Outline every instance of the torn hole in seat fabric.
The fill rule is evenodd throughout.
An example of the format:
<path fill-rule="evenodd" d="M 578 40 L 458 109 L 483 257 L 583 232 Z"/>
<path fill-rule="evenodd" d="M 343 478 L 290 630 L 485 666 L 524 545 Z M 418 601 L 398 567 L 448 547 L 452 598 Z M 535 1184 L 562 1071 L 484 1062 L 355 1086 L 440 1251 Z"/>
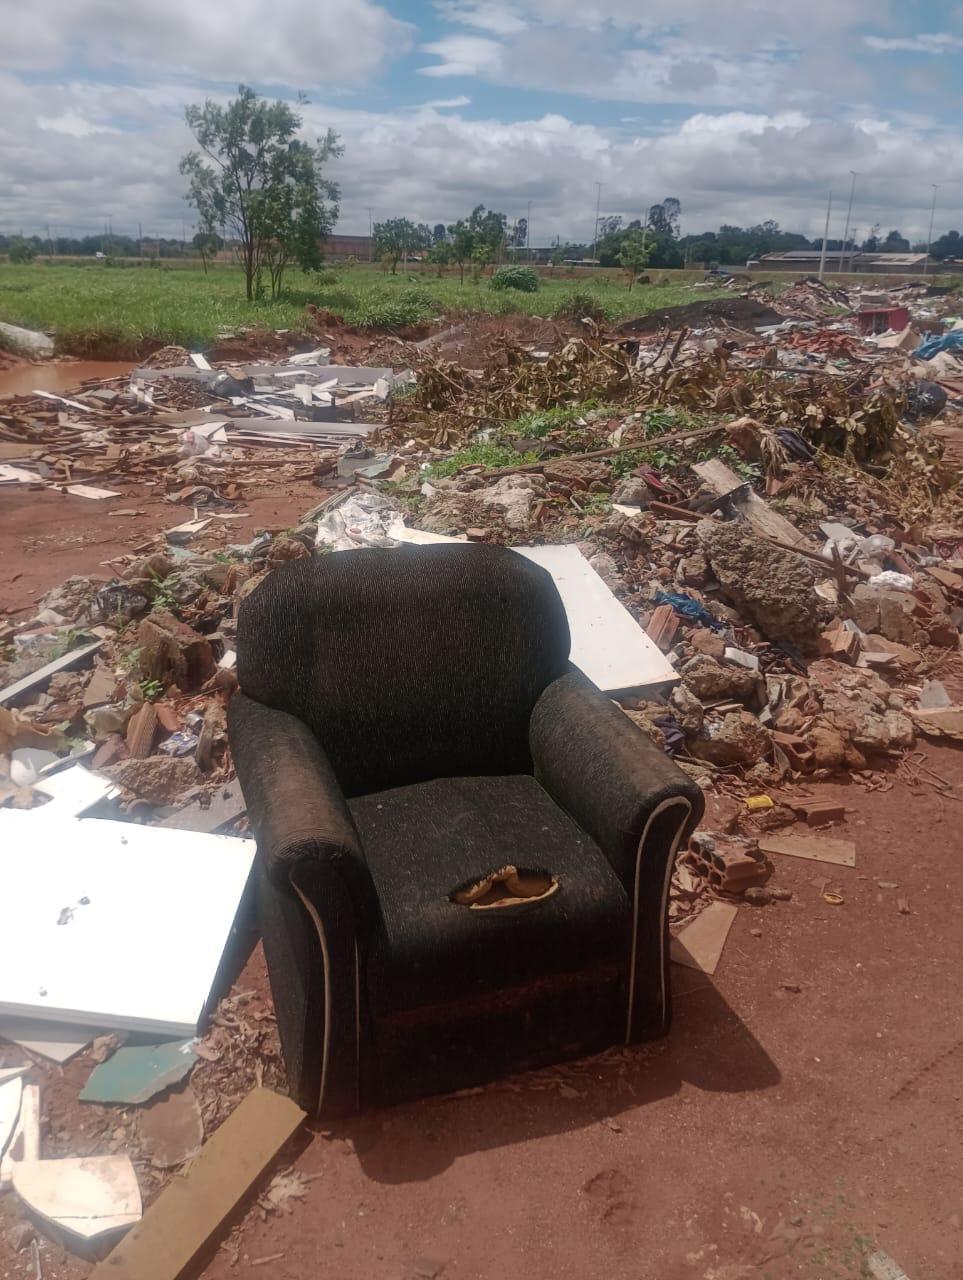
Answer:
<path fill-rule="evenodd" d="M 476 879 L 465 882 L 452 891 L 448 898 L 454 903 L 475 910 L 504 909 L 544 900 L 553 895 L 559 888 L 558 878 L 543 870 L 520 869 L 510 864 L 485 874 Z"/>

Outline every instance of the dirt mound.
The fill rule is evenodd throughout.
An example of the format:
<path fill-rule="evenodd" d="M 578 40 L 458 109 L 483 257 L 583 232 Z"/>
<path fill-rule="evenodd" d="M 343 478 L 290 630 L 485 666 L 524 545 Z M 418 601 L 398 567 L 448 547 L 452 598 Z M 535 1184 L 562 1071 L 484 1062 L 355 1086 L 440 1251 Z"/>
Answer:
<path fill-rule="evenodd" d="M 656 332 L 663 329 L 694 328 L 712 328 L 727 324 L 746 329 L 778 324 L 787 318 L 765 303 L 755 299 L 735 296 L 700 301 L 656 311 L 622 322 L 618 327 L 617 332 L 634 334 Z"/>

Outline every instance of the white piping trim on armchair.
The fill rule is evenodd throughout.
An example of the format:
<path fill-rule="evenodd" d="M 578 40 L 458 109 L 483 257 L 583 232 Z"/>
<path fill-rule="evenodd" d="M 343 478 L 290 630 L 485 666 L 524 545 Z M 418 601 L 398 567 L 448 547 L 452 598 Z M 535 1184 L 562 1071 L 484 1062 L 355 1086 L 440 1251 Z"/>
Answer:
<path fill-rule="evenodd" d="M 688 818 L 692 811 L 692 803 L 684 797 L 680 796 L 664 801 L 657 806 L 648 819 L 640 839 L 636 855 L 633 898 L 632 940 L 630 959 L 626 1031 L 625 1043 L 630 1043 L 632 1034 L 638 936 L 640 874 L 646 841 L 653 823 L 665 812 L 675 806 L 683 810 L 667 861 L 660 907 L 660 940 L 659 955 L 662 1008 L 666 1005 L 667 974 L 665 956 L 664 933 L 667 927 L 667 901 L 678 848 Z"/>
<path fill-rule="evenodd" d="M 324 1100 L 329 1059 L 331 1024 L 331 1013 L 330 960 L 325 932 L 320 918 L 313 904 L 292 878 L 291 883 L 312 920 L 317 932 L 322 952 L 324 991 L 324 1027 L 322 1053 L 321 1078 L 317 1106 L 319 1112 Z M 360 1058 L 359 962 L 356 941 L 354 946 L 355 968 L 354 982 L 355 992 L 356 1068 L 354 1079 L 358 1080 L 358 1065 Z"/>

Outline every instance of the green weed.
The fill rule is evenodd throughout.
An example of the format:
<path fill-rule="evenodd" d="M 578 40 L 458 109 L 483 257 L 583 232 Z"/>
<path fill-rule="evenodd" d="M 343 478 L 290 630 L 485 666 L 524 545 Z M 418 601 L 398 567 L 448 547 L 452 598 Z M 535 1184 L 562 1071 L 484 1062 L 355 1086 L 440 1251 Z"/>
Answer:
<path fill-rule="evenodd" d="M 497 469 L 537 461 L 534 453 L 526 453 L 520 454 L 510 446 L 493 441 L 485 441 L 473 444 L 431 465 L 427 471 L 428 478 L 445 478 L 453 475 L 463 467 L 471 465 L 481 465 L 488 469 Z"/>

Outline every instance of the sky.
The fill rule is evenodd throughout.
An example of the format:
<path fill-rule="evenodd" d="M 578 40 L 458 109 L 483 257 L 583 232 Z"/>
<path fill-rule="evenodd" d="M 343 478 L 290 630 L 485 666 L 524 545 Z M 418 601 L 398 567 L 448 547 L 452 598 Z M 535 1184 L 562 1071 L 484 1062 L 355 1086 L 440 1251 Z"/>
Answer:
<path fill-rule="evenodd" d="M 841 237 L 853 170 L 857 172 L 853 224 L 863 238 L 875 223 L 925 241 L 936 183 L 936 235 L 963 222 L 963 2 L 870 0 L 462 0 L 42 0 L 0 0 L 0 232 L 82 235 L 103 231 L 179 236 L 196 228 L 177 163 L 191 145 L 183 108 L 208 98 L 226 102 L 243 82 L 272 97 L 309 99 L 301 111 L 308 140 L 334 128 L 346 148 L 329 172 L 342 188 L 340 232 L 367 232 L 369 221 L 404 215 L 422 223 L 451 222 L 482 202 L 515 218 L 532 211 L 532 243 L 591 240 L 599 187 L 601 214 L 631 218 L 667 195 L 681 200 L 684 233 L 775 218 L 784 228 L 821 236 L 830 189 L 834 195 L 830 235 Z"/>

